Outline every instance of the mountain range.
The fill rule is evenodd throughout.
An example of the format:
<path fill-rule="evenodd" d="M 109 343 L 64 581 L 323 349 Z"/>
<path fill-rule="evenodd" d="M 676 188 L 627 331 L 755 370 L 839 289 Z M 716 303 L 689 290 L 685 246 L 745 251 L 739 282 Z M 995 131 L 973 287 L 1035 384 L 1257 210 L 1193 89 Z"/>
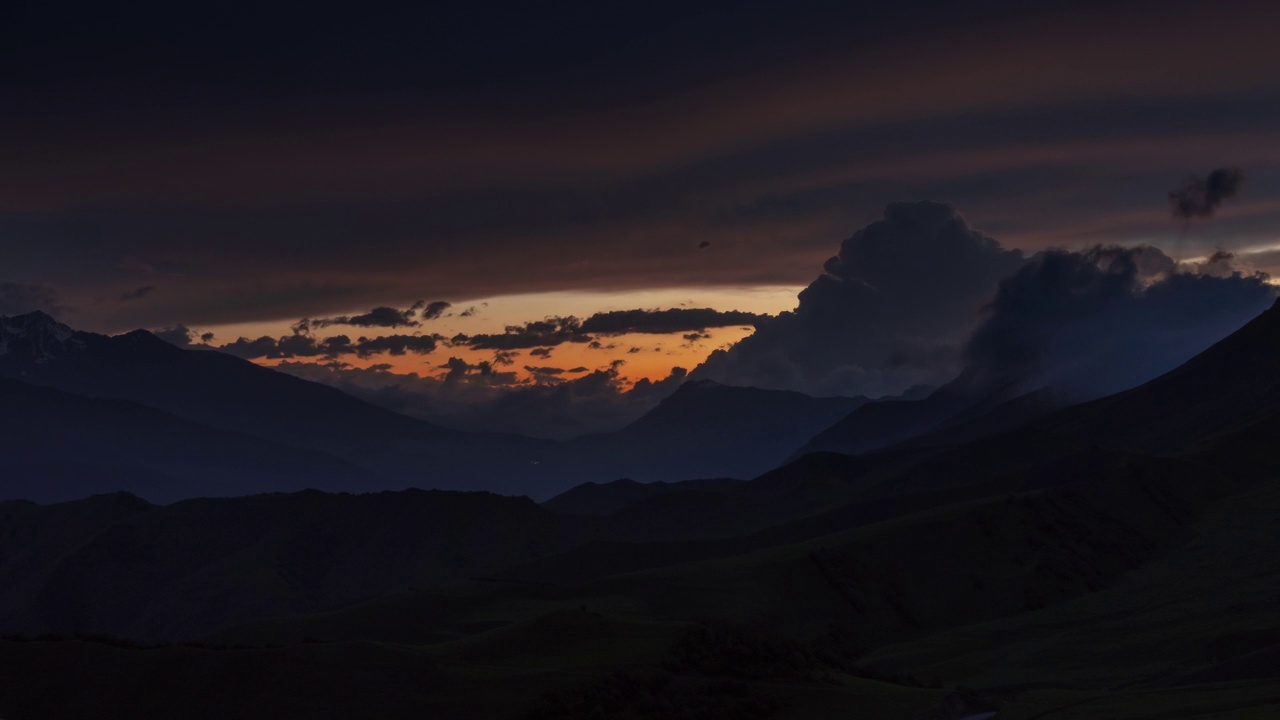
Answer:
<path fill-rule="evenodd" d="M 216 351 L 178 348 L 142 330 L 113 337 L 75 330 L 38 312 L 0 319 L 0 375 L 27 404 L 12 403 L 0 409 L 0 424 L 22 429 L 21 453 L 14 456 L 13 473 L 23 481 L 5 485 L 4 496 L 49 501 L 72 499 L 90 492 L 132 491 L 154 501 L 309 488 L 356 491 L 406 488 L 479 489 L 544 498 L 582 482 L 630 478 L 642 481 L 680 480 L 701 476 L 750 477 L 778 464 L 801 442 L 865 402 L 866 398 L 813 398 L 797 393 L 722 386 L 707 382 L 687 383 L 645 416 L 621 430 L 560 443 L 511 435 L 452 430 L 372 405 L 333 388 L 287 375 Z M 70 477 L 59 469 L 69 463 L 77 468 L 75 479 L 57 483 L 40 478 Z"/>
<path fill-rule="evenodd" d="M 1270 717 L 1280 706 L 1280 565 L 1271 552 L 1280 505 L 1280 309 L 1278 305 L 1168 374 L 1108 397 L 1068 406 L 1049 392 L 964 403 L 942 390 L 920 400 L 823 399 L 690 383 L 631 428 L 566 444 L 580 454 L 666 448 L 694 479 L 639 483 L 620 474 L 567 488 L 542 502 L 491 493 L 409 489 L 351 494 L 340 490 L 388 480 L 358 424 L 316 429 L 332 446 L 311 442 L 300 429 L 261 434 L 234 427 L 237 401 L 283 418 L 295 408 L 270 408 L 289 393 L 335 424 L 341 407 L 406 445 L 419 435 L 545 451 L 524 438 L 465 436 L 374 408 L 335 392 L 217 355 L 162 346 L 138 333 L 100 341 L 37 318 L 4 320 L 5 455 L 32 477 L 85 477 L 70 495 L 114 479 L 75 468 L 127 468 L 147 487 L 203 492 L 225 471 L 270 459 L 332 482 L 333 488 L 157 502 L 118 491 L 60 503 L 0 502 L 0 629 L 1 709 L 5 717 L 89 716 L 73 688 L 90 692 L 111 707 L 144 706 L 163 716 L 238 717 L 340 708 L 372 717 L 846 717 L 851 710 L 884 718 L 1057 718 Z M 228 376 L 254 383 L 260 394 L 238 399 L 192 390 L 196 411 L 148 403 L 143 379 L 150 373 L 172 390 Z M 759 445 L 761 470 L 699 461 L 698 452 L 731 452 L 735 436 Z M 859 427 L 866 428 L 863 450 L 802 452 Z M 228 481 L 226 496 L 265 481 L 263 473 Z M 660 476 L 665 460 L 631 467 Z M 226 453 L 199 454 L 201 436 Z M 118 358 L 116 369 L 93 366 L 92 358 Z"/>

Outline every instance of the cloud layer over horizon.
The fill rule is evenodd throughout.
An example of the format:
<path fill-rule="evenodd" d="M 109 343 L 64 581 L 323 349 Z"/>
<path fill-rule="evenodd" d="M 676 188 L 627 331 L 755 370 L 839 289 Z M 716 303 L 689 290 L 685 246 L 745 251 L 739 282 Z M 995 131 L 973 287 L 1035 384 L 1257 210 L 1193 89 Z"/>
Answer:
<path fill-rule="evenodd" d="M 1277 294 L 1267 275 L 1240 267 L 1232 254 L 1219 251 L 1200 264 L 1180 264 L 1155 246 L 1098 246 L 1080 251 L 1046 250 L 1028 259 L 969 227 L 950 205 L 935 203 L 894 203 L 885 208 L 884 218 L 855 233 L 824 266 L 824 273 L 800 294 L 797 310 L 761 323 L 756 333 L 728 349 L 714 352 L 691 376 L 733 384 L 795 390 L 817 395 L 896 395 L 916 385 L 942 386 L 962 374 L 970 392 L 1029 391 L 1052 386 L 1065 398 L 1085 399 L 1123 390 L 1171 369 L 1235 330 L 1271 305 Z"/>

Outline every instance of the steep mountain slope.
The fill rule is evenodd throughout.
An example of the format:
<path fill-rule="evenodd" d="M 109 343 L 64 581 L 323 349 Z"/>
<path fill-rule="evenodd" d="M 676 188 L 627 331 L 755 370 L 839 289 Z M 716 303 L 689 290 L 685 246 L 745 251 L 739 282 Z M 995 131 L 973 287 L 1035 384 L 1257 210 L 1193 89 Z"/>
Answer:
<path fill-rule="evenodd" d="M 254 436 L 268 442 L 335 457 L 364 471 L 363 480 L 351 475 L 348 485 L 335 485 L 313 480 L 314 475 L 277 466 L 249 470 L 241 463 L 226 466 L 245 469 L 241 492 L 286 490 L 315 485 L 357 491 L 418 487 L 486 490 L 544 498 L 585 481 L 640 480 L 682 480 L 699 477 L 752 477 L 780 463 L 795 445 L 866 401 L 862 398 L 814 398 L 797 393 L 728 387 L 708 382 L 689 383 L 641 419 L 617 432 L 558 443 L 508 435 L 464 432 L 440 427 L 359 400 L 331 387 L 303 380 L 215 351 L 177 348 L 142 330 L 113 337 L 76 331 L 39 312 L 0 319 L 0 376 L 89 398 L 130 401 L 220 431 Z M 83 471 L 107 482 L 77 486 L 81 490 L 139 489 L 173 482 L 158 476 L 145 485 L 123 483 L 119 478 L 142 477 L 148 467 L 168 468 L 172 463 L 130 461 L 112 469 L 109 456 L 93 456 L 93 469 Z M 32 452 L 31 465 L 65 478 L 68 472 L 52 470 L 63 458 L 42 458 Z M 255 487 L 250 480 L 264 476 L 278 479 Z M 196 494 L 223 494 L 210 488 Z M 74 496 L 71 492 L 41 498 Z"/>
<path fill-rule="evenodd" d="M 4 468 L 0 499 L 26 499 L 41 502 L 59 502 L 107 492 L 130 491 L 155 502 L 169 502 L 186 497 L 240 495 L 269 489 L 298 490 L 306 488 L 339 489 L 376 484 L 374 474 L 349 462 L 321 452 L 278 444 L 245 434 L 215 429 L 128 401 L 88 398 L 0 377 L 0 453 Z"/>
<path fill-rule="evenodd" d="M 869 401 L 865 398 L 817 398 L 794 392 L 727 386 L 706 380 L 687 382 L 647 414 L 621 430 L 611 433 L 580 438 L 566 443 L 566 450 L 586 466 L 594 467 L 601 480 L 623 477 L 641 481 L 665 481 L 720 477 L 750 478 L 782 463 L 797 444 Z"/>
<path fill-rule="evenodd" d="M 812 436 L 791 453 L 791 460 L 813 452 L 835 452 L 853 455 L 885 448 L 921 435 L 937 428 L 967 411 L 971 412 L 984 399 L 970 395 L 958 380 L 943 387 L 923 399 L 884 400 L 867 403 L 857 408 L 843 418 Z"/>
<path fill-rule="evenodd" d="M 1225 440 L 1228 433 L 1253 431 L 1280 420 L 1280 301 L 1235 333 L 1207 349 L 1178 368 L 1137 388 L 1066 410 L 1045 418 L 1037 427 L 1046 431 L 1077 437 L 1099 445 L 1172 455 L 1209 447 Z"/>
<path fill-rule="evenodd" d="M 114 337 L 76 331 L 39 312 L 0 319 L 0 375 L 89 397 L 127 400 L 221 430 L 253 435 L 277 443 L 335 455 L 373 471 L 380 479 L 377 485 L 352 485 L 350 490 L 417 486 L 484 489 L 538 493 L 539 482 L 552 474 L 533 463 L 550 452 L 551 444 L 514 436 L 475 434 L 445 429 L 368 404 L 332 388 L 309 382 L 218 352 L 177 348 L 142 330 Z M 294 488 L 297 484 L 264 486 L 258 490 Z"/>

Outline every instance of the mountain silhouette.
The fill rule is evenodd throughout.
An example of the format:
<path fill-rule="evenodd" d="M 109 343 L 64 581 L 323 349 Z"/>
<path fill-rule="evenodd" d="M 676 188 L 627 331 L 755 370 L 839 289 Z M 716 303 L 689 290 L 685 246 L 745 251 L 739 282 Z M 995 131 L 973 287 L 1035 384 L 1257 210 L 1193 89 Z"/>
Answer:
<path fill-rule="evenodd" d="M 188 497 L 239 495 L 260 492 L 264 489 L 297 490 L 311 487 L 336 490 L 364 486 L 376 481 L 370 472 L 342 459 L 318 451 L 283 445 L 242 433 L 211 428 L 177 416 L 128 401 L 75 395 L 0 377 L 0 443 L 4 480 L 0 487 L 0 499 L 24 499 L 46 502 L 66 501 L 98 493 L 126 490 L 163 503 Z"/>
<path fill-rule="evenodd" d="M 193 702 L 180 694 L 216 666 L 232 709 L 259 697 L 258 672 L 279 663 L 332 697 L 374 702 L 375 692 L 426 673 L 432 690 L 404 706 L 380 705 L 373 716 L 402 717 L 427 708 L 443 717 L 465 717 L 483 699 L 493 716 L 590 717 L 590 709 L 633 696 L 640 707 L 688 707 L 747 688 L 757 694 L 741 707 L 777 707 L 777 717 L 826 716 L 831 709 L 872 708 L 878 718 L 947 717 L 938 706 L 1031 716 L 1079 706 L 1092 717 L 1126 717 L 1153 701 L 1157 716 L 1191 698 L 1208 714 L 1225 716 L 1275 689 L 1277 562 L 1266 549 L 1280 502 L 1273 442 L 1280 432 L 1280 308 L 1275 308 L 1162 377 L 1104 399 L 1053 410 L 1054 398 L 1025 395 L 958 410 L 913 439 L 854 455 L 815 451 L 745 481 L 720 478 L 648 485 L 627 481 L 584 484 L 544 503 L 487 493 L 408 490 L 362 494 L 309 491 L 153 504 L 123 493 L 62 503 L 0 502 L 0 631 L 27 635 L 0 640 L 0 661 L 20 671 L 0 677 L 0 695 L 31 716 L 62 716 L 77 676 L 168 678 L 147 688 L 157 707 L 185 709 Z M 47 403 L 51 417 L 82 415 L 85 434 L 121 416 L 121 426 L 170 423 L 181 438 L 208 428 L 128 401 L 87 397 L 9 380 L 1 389 L 26 403 L 15 419 Z M 705 391 L 743 397 L 740 413 L 765 396 L 697 385 L 653 419 L 656 437 Z M 151 641 L 202 641 L 216 645 L 137 648 L 122 640 L 34 635 L 80 631 Z"/>
<path fill-rule="evenodd" d="M 539 480 L 545 475 L 534 463 L 546 454 L 551 443 L 515 436 L 454 431 L 374 406 L 330 387 L 293 377 L 220 352 L 200 349 L 181 349 L 141 329 L 115 337 L 76 331 L 38 312 L 0 320 L 0 376 L 83 396 L 130 401 L 219 430 L 252 435 L 274 443 L 334 456 L 365 469 L 365 475 L 378 480 L 350 485 L 347 490 L 369 490 L 413 486 L 479 488 L 536 494 Z M 279 484 L 264 485 L 258 491 L 296 489 L 299 481 L 291 476 Z"/>
<path fill-rule="evenodd" d="M 706 380 L 688 381 L 641 418 L 615 432 L 578 438 L 564 444 L 573 459 L 595 469 L 603 480 L 624 477 L 647 482 L 723 477 L 751 478 L 781 463 L 796 445 L 844 415 L 868 402 L 867 398 L 816 398 L 796 392 L 729 386 Z"/>

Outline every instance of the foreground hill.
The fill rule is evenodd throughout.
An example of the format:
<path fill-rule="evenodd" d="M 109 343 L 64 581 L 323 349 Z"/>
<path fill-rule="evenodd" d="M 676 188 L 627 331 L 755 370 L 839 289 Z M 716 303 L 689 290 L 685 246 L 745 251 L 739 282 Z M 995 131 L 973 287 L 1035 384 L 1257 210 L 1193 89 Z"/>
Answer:
<path fill-rule="evenodd" d="M 912 513 L 800 543 L 571 584 L 469 581 L 441 590 L 403 590 L 335 612 L 262 621 L 217 633 L 202 647 L 139 648 L 66 638 L 0 640 L 0 659 L 17 671 L 0 677 L 7 717 L 86 717 L 104 708 L 78 706 L 68 681 L 119 708 L 133 702 L 190 717 L 249 717 L 262 707 L 308 707 L 315 695 L 334 698 L 332 717 L 405 717 L 426 711 L 434 717 L 682 717 L 672 707 L 701 707 L 703 717 L 839 718 L 853 707 L 879 718 L 949 717 L 944 708 L 998 709 L 1001 717 L 1165 718 L 1268 717 L 1280 707 L 1280 671 L 1264 662 L 1280 641 L 1274 606 L 1280 599 L 1280 567 L 1256 546 L 1268 536 L 1278 494 L 1274 480 L 1229 491 L 1192 463 L 1183 471 L 1141 480 L 1120 473 L 1061 487 Z M 219 686 L 216 716 L 188 690 L 210 687 Z"/>
<path fill-rule="evenodd" d="M 526 498 L 438 491 L 340 495 L 313 492 L 185 501 L 158 507 L 127 495 L 101 496 L 59 505 L 40 506 L 24 502 L 0 502 L 0 628 L 12 632 L 102 632 L 150 640 L 195 637 L 228 624 L 261 617 L 324 610 L 412 587 L 436 587 L 497 571 L 581 544 L 589 529 L 585 524 L 547 512 Z"/>

